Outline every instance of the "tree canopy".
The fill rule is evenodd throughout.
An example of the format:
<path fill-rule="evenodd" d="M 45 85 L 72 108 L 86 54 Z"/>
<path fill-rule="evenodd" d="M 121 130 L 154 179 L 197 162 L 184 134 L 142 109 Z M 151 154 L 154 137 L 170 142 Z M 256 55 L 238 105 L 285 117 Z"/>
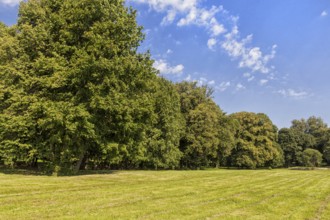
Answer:
<path fill-rule="evenodd" d="M 111 1 L 98 0 L 94 1 L 53 0 L 31 0 L 20 4 L 18 23 L 12 27 L 1 26 L 2 31 L 1 42 L 5 39 L 9 42 L 1 45 L 1 87 L 3 88 L 1 96 L 2 158 L 10 164 L 21 158 L 28 162 L 40 158 L 53 170 L 63 167 L 71 169 L 73 165 L 79 166 L 86 155 L 96 151 L 103 152 L 115 146 L 117 151 L 124 152 L 130 159 L 123 157 L 128 166 L 132 166 L 144 156 L 140 150 L 134 149 L 146 142 L 146 124 L 152 123 L 153 92 L 155 88 L 156 71 L 152 67 L 152 62 L 148 54 L 137 54 L 137 49 L 143 37 L 140 26 L 136 24 L 136 12 L 124 6 L 124 2 L 119 0 Z"/>
<path fill-rule="evenodd" d="M 283 161 L 282 158 L 282 151 L 277 142 L 277 128 L 265 114 L 258 114 L 246 112 L 241 112 L 230 115 L 231 117 L 239 122 L 239 126 L 236 131 L 235 135 L 236 143 L 232 153 L 231 160 L 231 164 L 234 166 L 252 168 L 268 166 L 274 166 L 274 167 L 282 165 Z"/>
<path fill-rule="evenodd" d="M 80 168 L 99 169 L 197 169 L 208 167 L 231 166 L 245 168 L 270 167 L 304 165 L 320 165 L 323 160 L 330 163 L 330 130 L 321 118 L 313 117 L 292 121 L 292 126 L 279 131 L 266 114 L 260 113 L 240 112 L 228 115 L 212 99 L 213 88 L 193 82 L 183 82 L 173 83 L 160 76 L 154 67 L 150 54 L 138 52 L 138 48 L 144 37 L 141 26 L 136 23 L 136 11 L 126 7 L 124 0 L 28 0 L 20 4 L 17 24 L 9 27 L 0 22 L 0 164 L 13 167 L 20 166 L 38 167 L 48 173 L 76 173 Z"/>

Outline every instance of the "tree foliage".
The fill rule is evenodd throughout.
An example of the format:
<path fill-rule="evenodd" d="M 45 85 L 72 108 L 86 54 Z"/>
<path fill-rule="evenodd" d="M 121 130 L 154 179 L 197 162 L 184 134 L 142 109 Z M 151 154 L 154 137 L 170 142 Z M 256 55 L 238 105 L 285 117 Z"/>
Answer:
<path fill-rule="evenodd" d="M 329 164 L 330 158 L 329 154 L 330 144 L 330 131 L 326 123 L 319 117 L 312 116 L 307 119 L 293 120 L 290 128 L 285 128 L 280 130 L 279 135 L 279 142 L 285 154 L 286 162 L 286 166 L 297 165 L 301 165 L 310 166 L 311 164 L 307 162 L 307 160 L 301 158 L 309 158 L 310 149 L 315 149 L 322 155 L 324 160 Z M 306 149 L 308 153 L 304 153 Z"/>
<path fill-rule="evenodd" d="M 286 128 L 279 129 L 278 142 L 282 149 L 284 154 L 285 164 L 287 167 L 292 166 L 298 165 L 298 157 L 300 153 L 303 149 L 303 146 L 299 143 L 301 143 L 301 136 L 299 136 L 295 130 Z"/>
<path fill-rule="evenodd" d="M 250 168 L 254 168 L 268 166 L 280 166 L 283 162 L 283 158 L 282 151 L 277 143 L 277 129 L 266 115 L 260 113 L 258 114 L 246 112 L 241 112 L 230 115 L 232 118 L 238 121 L 239 125 L 235 135 L 236 140 L 236 144 L 233 150 L 231 158 L 231 164 L 234 166 Z"/>
<path fill-rule="evenodd" d="M 136 23 L 136 12 L 125 7 L 123 1 L 85 0 L 80 1 L 66 0 L 55 1 L 31 0 L 20 4 L 18 24 L 11 28 L 0 26 L 8 32 L 1 37 L 2 41 L 10 35 L 13 42 L 1 46 L 1 58 L 1 78 L 6 82 L 1 85 L 4 89 L 1 95 L 2 100 L 1 113 L 3 131 L 1 146 L 4 160 L 14 162 L 18 159 L 10 155 L 18 153 L 22 159 L 33 160 L 40 158 L 48 164 L 53 171 L 57 166 L 71 169 L 74 165 L 78 167 L 87 154 L 92 154 L 97 147 L 100 152 L 108 151 L 109 146 L 117 146 L 116 151 L 126 152 L 122 159 L 129 166 L 136 165 L 143 155 L 139 147 L 145 143 L 146 124 L 152 123 L 152 93 L 155 89 L 154 81 L 157 76 L 148 54 L 136 53 L 143 36 L 141 29 Z"/>
<path fill-rule="evenodd" d="M 213 90 L 207 86 L 199 86 L 197 82 L 187 82 L 173 83 L 159 76 L 149 53 L 139 53 L 138 48 L 144 37 L 141 26 L 136 23 L 136 11 L 126 7 L 123 0 L 30 0 L 21 2 L 17 24 L 10 27 L 0 23 L 0 163 L 13 167 L 22 165 L 41 168 L 50 173 L 68 173 L 77 172 L 80 168 L 103 169 L 137 169 L 142 168 L 163 169 L 194 168 L 232 166 L 244 168 L 271 167 L 281 166 L 284 159 L 287 166 L 297 165 L 316 166 L 320 164 L 319 154 L 330 163 L 330 130 L 321 118 L 313 117 L 293 121 L 291 128 L 284 128 L 278 131 L 266 114 L 257 113 L 240 112 L 227 116 L 212 98 Z"/>
<path fill-rule="evenodd" d="M 180 100 L 181 112 L 185 121 L 185 131 L 180 143 L 180 149 L 183 153 L 182 164 L 183 167 L 194 168 L 206 166 L 210 165 L 212 158 L 216 157 L 216 150 L 219 143 L 218 134 L 220 125 L 219 120 L 222 114 L 220 108 L 211 100 L 211 92 L 209 88 L 205 86 L 201 87 L 198 87 L 196 82 L 182 82 L 175 85 L 180 96 Z"/>
<path fill-rule="evenodd" d="M 317 167 L 321 165 L 322 159 L 322 154 L 317 150 L 309 148 L 303 151 L 299 158 L 301 165 L 309 167 Z"/>

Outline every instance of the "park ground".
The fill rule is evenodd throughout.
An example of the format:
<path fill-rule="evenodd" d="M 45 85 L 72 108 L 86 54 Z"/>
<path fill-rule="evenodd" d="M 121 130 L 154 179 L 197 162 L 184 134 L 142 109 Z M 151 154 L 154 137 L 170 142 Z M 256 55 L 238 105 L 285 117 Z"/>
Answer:
<path fill-rule="evenodd" d="M 144 219 L 262 219 L 330 219 L 330 170 L 291 170 L 285 169 L 263 170 L 242 170 L 219 169 L 215 170 L 185 171 L 110 171 L 81 173 L 81 175 L 56 177 L 39 175 L 22 170 L 0 170 L 0 219 Z"/>

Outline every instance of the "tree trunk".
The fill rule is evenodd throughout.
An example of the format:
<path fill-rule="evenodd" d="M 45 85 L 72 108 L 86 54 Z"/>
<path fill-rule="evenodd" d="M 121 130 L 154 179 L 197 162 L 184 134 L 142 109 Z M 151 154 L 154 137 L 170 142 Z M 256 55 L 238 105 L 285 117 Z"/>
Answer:
<path fill-rule="evenodd" d="M 83 151 L 80 155 L 79 160 L 78 160 L 74 170 L 74 174 L 77 174 L 80 169 L 80 167 L 83 161 L 85 155 L 85 151 Z"/>

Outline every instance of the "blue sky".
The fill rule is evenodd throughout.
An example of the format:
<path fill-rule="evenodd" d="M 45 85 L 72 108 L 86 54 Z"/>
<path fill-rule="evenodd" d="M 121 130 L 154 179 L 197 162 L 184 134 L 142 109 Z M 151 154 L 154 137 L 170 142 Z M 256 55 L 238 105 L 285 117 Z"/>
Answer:
<path fill-rule="evenodd" d="M 129 0 L 127 4 L 138 10 L 138 23 L 143 26 L 146 37 L 140 48 L 141 52 L 149 49 L 155 62 L 154 66 L 167 78 L 174 81 L 195 80 L 202 84 L 207 84 L 214 88 L 214 99 L 224 112 L 231 113 L 240 111 L 265 112 L 279 128 L 288 127 L 293 119 L 306 118 L 313 115 L 321 117 L 329 124 L 330 120 L 330 14 L 330 0 L 324 0 L 215 0 Z M 0 21 L 10 25 L 16 22 L 18 0 L 0 0 Z"/>

